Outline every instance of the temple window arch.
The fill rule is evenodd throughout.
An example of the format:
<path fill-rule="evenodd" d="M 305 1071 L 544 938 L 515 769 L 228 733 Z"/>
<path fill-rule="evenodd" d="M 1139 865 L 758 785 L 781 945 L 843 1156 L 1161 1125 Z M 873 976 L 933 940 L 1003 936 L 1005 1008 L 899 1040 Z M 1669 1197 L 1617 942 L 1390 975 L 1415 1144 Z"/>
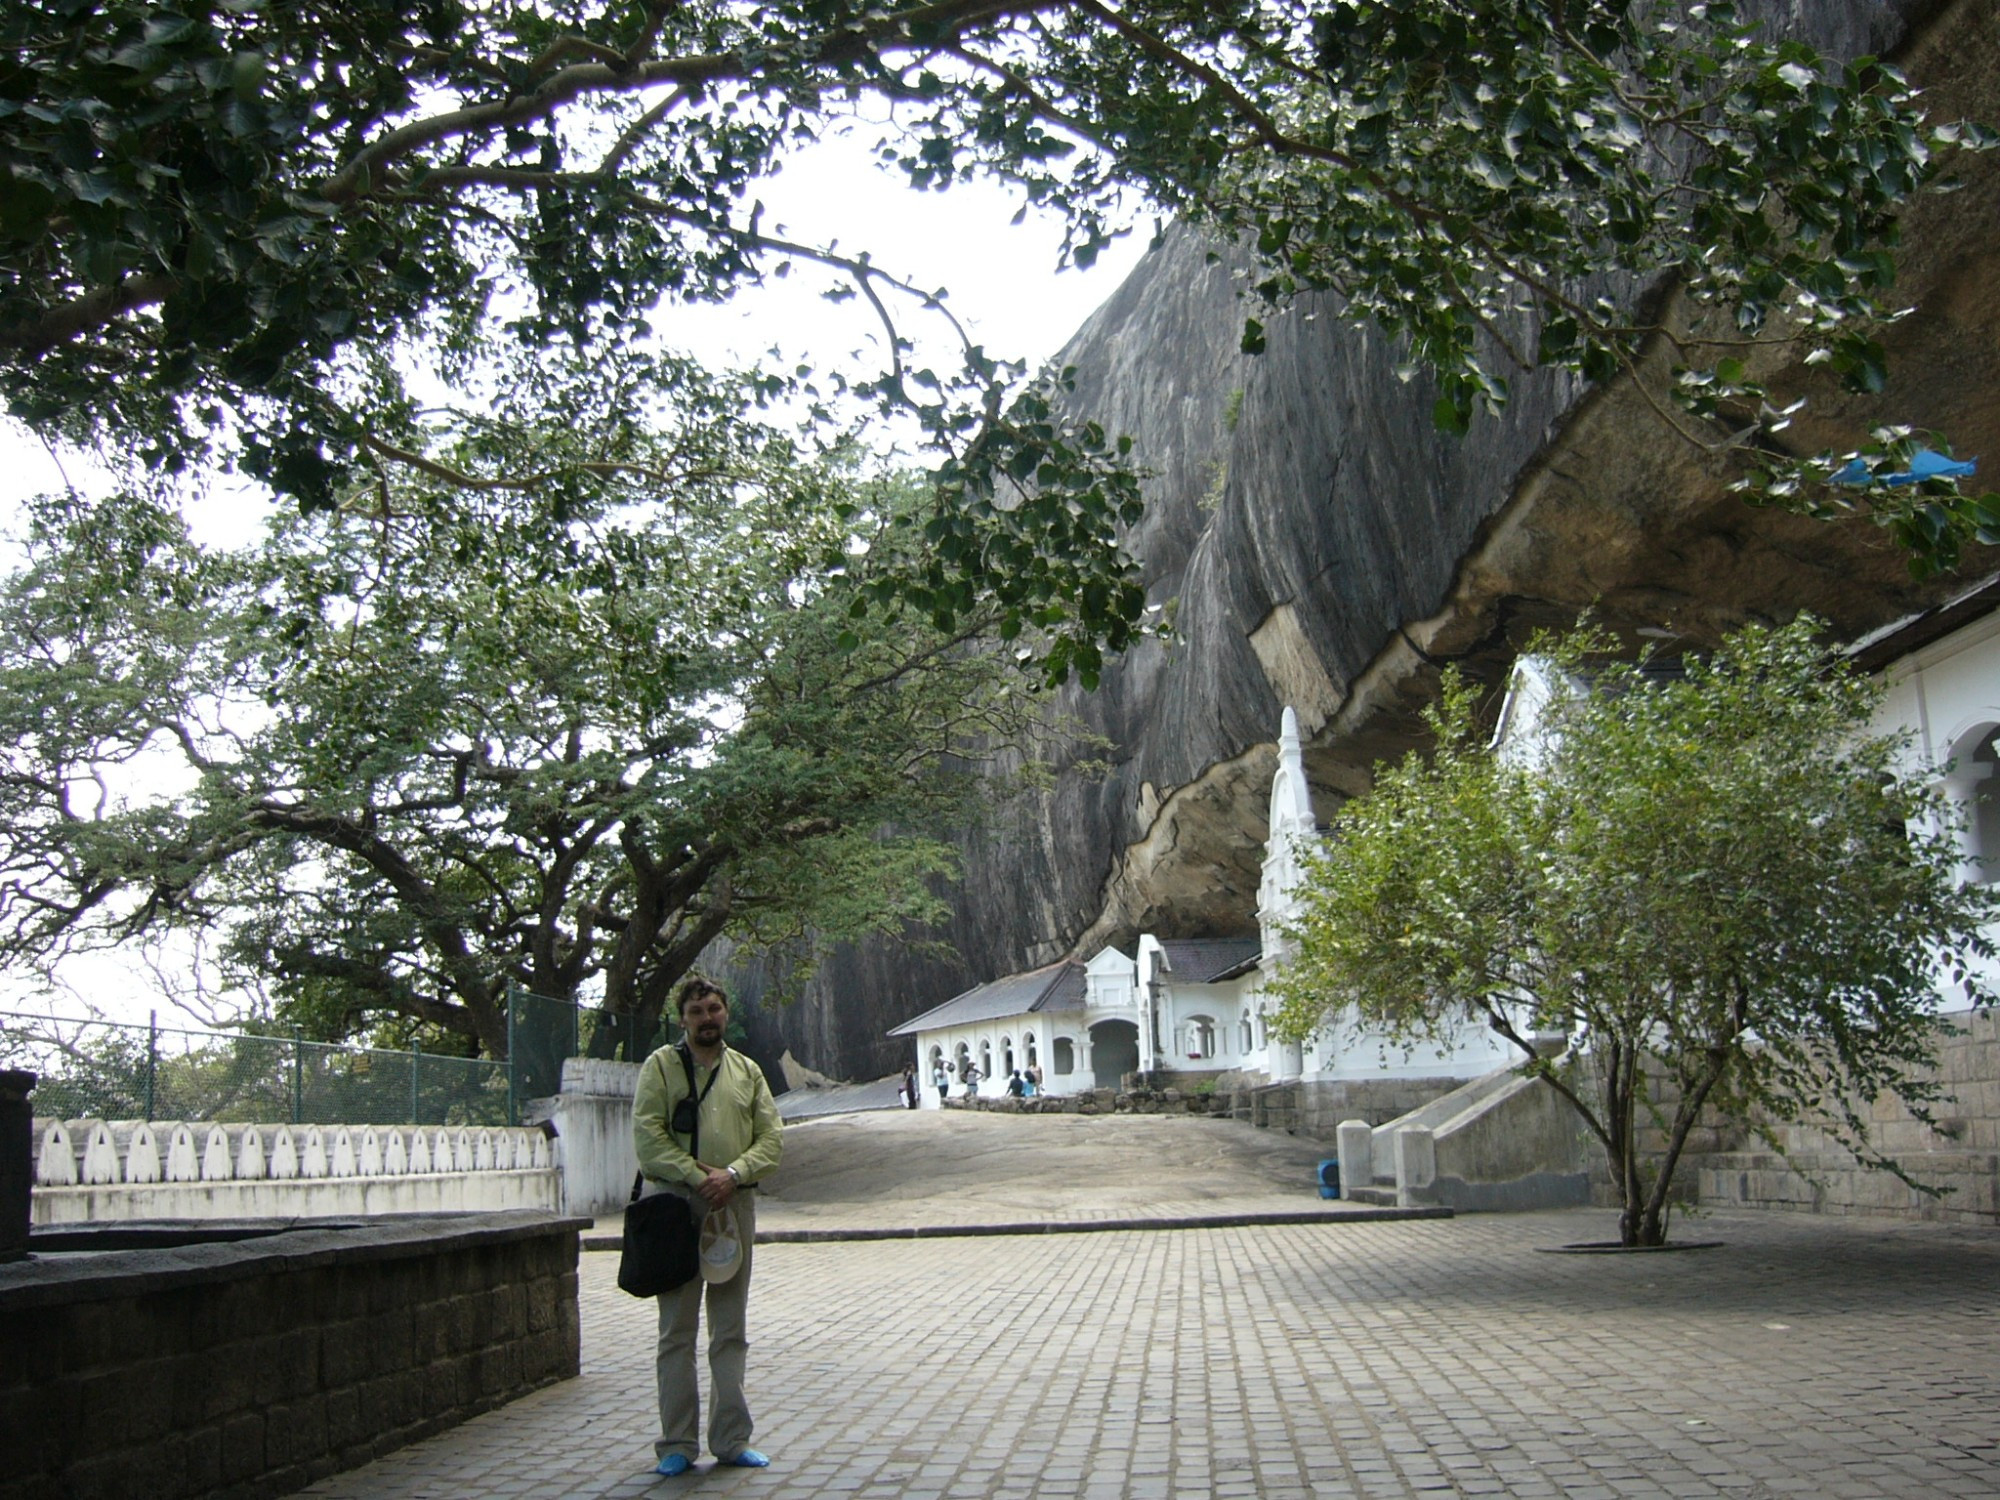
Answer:
<path fill-rule="evenodd" d="M 1213 1018 L 1205 1015 L 1196 1015 L 1187 1018 L 1182 1027 L 1182 1038 L 1186 1055 L 1191 1060 L 1211 1060 L 1216 1054 L 1216 1024 Z"/>
<path fill-rule="evenodd" d="M 1052 1072 L 1058 1076 L 1069 1076 L 1075 1072 L 1075 1044 L 1070 1037 L 1059 1036 L 1053 1039 L 1052 1052 Z"/>

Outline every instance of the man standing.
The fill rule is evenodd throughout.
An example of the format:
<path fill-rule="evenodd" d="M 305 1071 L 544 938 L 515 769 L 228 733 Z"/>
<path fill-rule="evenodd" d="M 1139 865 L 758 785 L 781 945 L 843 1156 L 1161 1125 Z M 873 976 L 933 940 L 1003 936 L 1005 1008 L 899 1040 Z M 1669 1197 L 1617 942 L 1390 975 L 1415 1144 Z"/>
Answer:
<path fill-rule="evenodd" d="M 657 1378 L 661 1433 L 655 1444 L 658 1473 L 672 1477 L 689 1471 L 698 1452 L 699 1406 L 694 1350 L 703 1290 L 706 1286 L 712 1407 L 707 1433 L 708 1447 L 724 1466 L 766 1467 L 770 1459 L 749 1445 L 753 1423 L 744 1393 L 747 1303 L 755 1229 L 754 1184 L 778 1165 L 783 1126 L 767 1081 L 752 1059 L 727 1047 L 728 996 L 713 982 L 696 975 L 683 982 L 675 999 L 684 1034 L 681 1043 L 655 1051 L 642 1066 L 634 1097 L 634 1141 L 647 1195 L 663 1190 L 688 1198 L 692 1211 L 733 1214 L 741 1255 L 740 1269 L 727 1281 L 711 1282 L 701 1275 L 658 1298 Z"/>

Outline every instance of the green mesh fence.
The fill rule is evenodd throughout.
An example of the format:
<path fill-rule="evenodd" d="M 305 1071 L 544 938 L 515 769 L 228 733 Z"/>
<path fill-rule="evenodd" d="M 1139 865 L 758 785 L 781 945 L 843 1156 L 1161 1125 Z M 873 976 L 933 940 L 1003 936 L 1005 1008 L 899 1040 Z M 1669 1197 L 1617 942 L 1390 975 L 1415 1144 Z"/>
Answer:
<path fill-rule="evenodd" d="M 643 1061 L 651 1052 L 677 1038 L 680 1030 L 663 1018 L 648 1028 L 642 1028 L 637 1017 L 629 1015 L 605 1015 L 597 1011 L 588 1011 L 582 1017 L 582 1043 L 579 1055 L 635 1062 Z"/>
<path fill-rule="evenodd" d="M 642 1030 L 631 1016 L 613 1016 L 517 988 L 508 993 L 508 1060 L 470 1059 L 425 1052 L 353 1047 L 271 1035 L 221 1034 L 95 1020 L 81 1021 L 0 1011 L 0 1067 L 29 1069 L 41 1076 L 32 1101 L 42 1118 L 164 1119 L 261 1123 L 364 1124 L 514 1124 L 525 1102 L 559 1093 L 563 1060 L 577 1055 L 638 1061 L 672 1038 L 665 1022 Z"/>
<path fill-rule="evenodd" d="M 41 1118 L 168 1119 L 254 1123 L 497 1125 L 517 1123 L 517 1100 L 536 1096 L 512 1090 L 507 1061 L 343 1046 L 261 1035 L 227 1035 L 99 1021 L 82 1021 L 0 1012 L 0 1067 L 32 1069 L 40 1076 L 31 1103 Z"/>
<path fill-rule="evenodd" d="M 517 1109 L 519 1101 L 551 1096 L 559 1092 L 562 1063 L 568 1057 L 580 1055 L 581 1012 L 573 1003 L 516 988 L 509 991 L 509 1056 L 513 1066 L 513 1086 Z"/>

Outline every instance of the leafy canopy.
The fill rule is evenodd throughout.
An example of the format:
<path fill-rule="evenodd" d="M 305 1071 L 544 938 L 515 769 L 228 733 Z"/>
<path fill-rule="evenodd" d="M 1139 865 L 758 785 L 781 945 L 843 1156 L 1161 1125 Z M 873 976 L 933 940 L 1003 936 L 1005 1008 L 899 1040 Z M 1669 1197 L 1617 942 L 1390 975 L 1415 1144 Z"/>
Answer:
<path fill-rule="evenodd" d="M 1254 244 L 1265 299 L 1324 289 L 1401 339 L 1438 381 L 1437 421 L 1454 431 L 1507 397 L 1507 370 L 1545 364 L 1606 382 L 1664 340 L 1680 371 L 1658 406 L 1696 442 L 1750 451 L 1749 493 L 1818 514 L 1863 509 L 1891 528 L 1922 566 L 1950 566 L 1965 542 L 2000 537 L 2000 506 L 1942 479 L 1896 486 L 1912 436 L 1893 432 L 1844 453 L 1798 454 L 1785 445 L 1792 402 L 1765 387 L 1770 372 L 1823 363 L 1855 390 L 1879 389 L 1899 209 L 1984 129 L 1930 121 L 1896 69 L 1867 57 L 1844 65 L 1755 31 L 1731 4 L 1635 0 L 1020 0 L 787 0 L 765 5 L 657 0 L 185 1 L 16 0 L 0 18 L 0 387 L 11 411 L 41 431 L 110 442 L 163 474 L 184 470 L 220 442 L 251 475 L 319 507 L 403 464 L 417 423 L 399 373 L 421 360 L 454 381 L 498 343 L 596 360 L 665 337 L 677 302 L 728 298 L 799 265 L 835 271 L 884 318 L 891 357 L 881 371 L 765 372 L 759 394 L 851 395 L 920 416 L 944 467 L 927 512 L 945 573 L 918 602 L 947 616 L 977 593 L 1045 632 L 1056 677 L 1127 641 L 1144 604 L 1114 537 L 1136 512 L 1116 445 L 1055 415 L 1059 392 L 968 342 L 958 369 L 912 368 L 895 307 L 942 311 L 934 290 L 898 284 L 867 249 L 840 250 L 765 224 L 756 190 L 799 145 L 856 121 L 915 187 L 991 173 L 1067 219 L 1069 254 L 1086 262 L 1145 200 Z M 1830 482 L 1858 454 L 1859 482 Z"/>
<path fill-rule="evenodd" d="M 1615 662 L 1606 639 L 1587 631 L 1536 645 L 1554 693 L 1535 732 L 1496 752 L 1477 732 L 1473 689 L 1454 678 L 1432 716 L 1436 753 L 1382 768 L 1372 792 L 1346 805 L 1325 848 L 1308 853 L 1297 961 L 1284 976 L 1282 1027 L 1297 1036 L 1323 1025 L 1361 1025 L 1403 1040 L 1443 1036 L 1466 1024 L 1485 1024 L 1522 1048 L 1526 1068 L 1566 1094 L 1606 1153 L 1627 1245 L 1662 1242 L 1675 1164 L 1705 1107 L 1751 1123 L 1807 1120 L 1824 1126 L 1873 1165 L 1898 1169 L 1868 1141 L 1867 1103 L 1890 1093 L 1923 1118 L 1942 1091 L 1924 1071 L 1933 1061 L 1941 986 L 1994 1003 L 1973 965 L 1994 952 L 1982 929 L 2000 911 L 1986 886 L 1961 886 L 1953 815 L 1902 738 L 1870 730 L 1883 690 L 1825 655 L 1812 620 L 1781 628 L 1745 627 L 1704 660 Z M 1571 1055 L 1561 1063 L 1536 1055 L 1535 1032 L 1566 1035 Z M 1641 1133 L 1650 1120 L 1665 1142 L 1649 1159 Z"/>
<path fill-rule="evenodd" d="M 927 567 L 901 522 L 910 489 L 861 481 L 740 420 L 734 394 L 683 366 L 680 403 L 649 432 L 621 436 L 618 461 L 571 466 L 572 482 L 526 488 L 406 483 L 395 509 L 288 513 L 257 548 L 225 553 L 196 547 L 173 512 L 146 498 L 50 503 L 39 516 L 29 565 L 0 591 L 0 958 L 19 967 L 171 930 L 200 936 L 231 979 L 318 1035 L 344 1035 L 386 1017 L 437 1029 L 495 1055 L 505 1051 L 504 992 L 510 983 L 652 1022 L 674 982 L 718 936 L 752 948 L 836 941 L 937 916 L 936 882 L 955 868 L 938 834 L 976 816 L 1001 783 L 982 775 L 988 756 L 1021 753 L 1034 766 L 1054 740 L 1029 683 L 981 638 L 1003 612 L 988 599 L 956 612 L 950 632 L 922 612 L 854 614 L 858 593 L 895 570 Z M 607 452 L 605 434 L 586 427 L 528 434 L 524 412 L 462 435 L 452 465 L 560 463 L 567 450 Z"/>

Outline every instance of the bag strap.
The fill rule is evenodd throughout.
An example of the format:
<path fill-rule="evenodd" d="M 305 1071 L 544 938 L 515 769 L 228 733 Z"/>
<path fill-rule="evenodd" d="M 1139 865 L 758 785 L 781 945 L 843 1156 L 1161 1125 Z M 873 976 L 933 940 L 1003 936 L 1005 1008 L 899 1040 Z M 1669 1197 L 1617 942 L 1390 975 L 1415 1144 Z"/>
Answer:
<path fill-rule="evenodd" d="M 719 1079 L 723 1060 L 719 1057 L 707 1085 L 697 1095 L 695 1066 L 690 1049 L 684 1041 L 676 1044 L 676 1049 L 684 1070 L 687 1087 L 687 1096 L 695 1100 L 694 1125 L 689 1137 L 688 1154 L 699 1161 L 698 1145 L 701 1107 Z M 671 1119 L 668 1126 L 671 1132 Z"/>

